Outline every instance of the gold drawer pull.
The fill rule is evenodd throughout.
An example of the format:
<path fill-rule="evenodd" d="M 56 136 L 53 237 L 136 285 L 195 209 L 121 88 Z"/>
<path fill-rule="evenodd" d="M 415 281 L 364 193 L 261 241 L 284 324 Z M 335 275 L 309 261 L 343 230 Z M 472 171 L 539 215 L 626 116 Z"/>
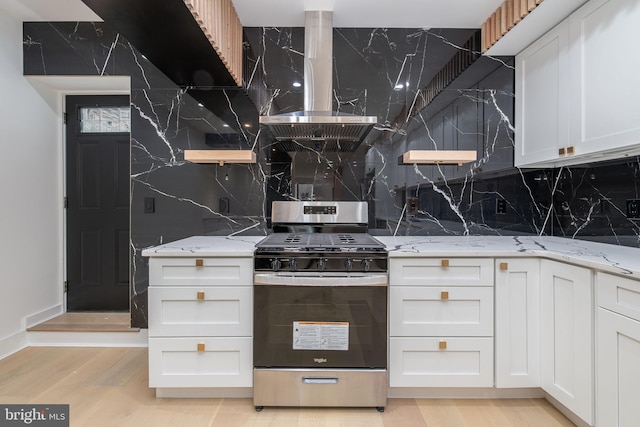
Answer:
<path fill-rule="evenodd" d="M 205 350 L 205 344 L 203 343 L 198 343 L 197 346 L 197 351 L 200 352 L 204 352 Z"/>
<path fill-rule="evenodd" d="M 195 266 L 198 267 L 203 267 L 204 264 L 203 259 L 196 259 L 195 262 Z"/>
<path fill-rule="evenodd" d="M 568 146 L 566 150 L 567 154 L 574 154 L 575 150 L 573 146 Z"/>
<path fill-rule="evenodd" d="M 499 269 L 504 271 L 508 270 L 508 263 L 506 262 L 501 262 L 499 265 Z"/>
<path fill-rule="evenodd" d="M 558 151 L 559 155 L 565 155 L 567 150 L 564 148 L 560 148 Z"/>
<path fill-rule="evenodd" d="M 445 341 L 440 341 L 439 344 L 439 349 L 442 350 L 446 350 L 447 348 L 447 342 Z"/>
<path fill-rule="evenodd" d="M 441 262 L 441 267 L 449 267 L 449 260 L 447 259 L 442 259 Z"/>
<path fill-rule="evenodd" d="M 198 291 L 197 294 L 197 300 L 204 300 L 205 298 L 205 292 L 202 291 Z"/>
<path fill-rule="evenodd" d="M 444 300 L 448 300 L 449 296 L 449 295 L 448 291 L 441 291 L 441 299 Z"/>

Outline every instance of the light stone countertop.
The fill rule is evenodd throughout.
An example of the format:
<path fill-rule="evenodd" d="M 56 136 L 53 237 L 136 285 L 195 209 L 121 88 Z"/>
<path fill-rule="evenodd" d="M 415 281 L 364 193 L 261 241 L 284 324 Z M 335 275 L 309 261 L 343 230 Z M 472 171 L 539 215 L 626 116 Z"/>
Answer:
<path fill-rule="evenodd" d="M 538 257 L 557 260 L 630 277 L 640 279 L 640 249 L 636 248 L 557 237 L 509 236 L 404 236 L 397 237 L 386 236 L 373 236 L 387 246 L 390 258 L 413 257 Z M 213 257 L 245 257 L 253 256 L 255 245 L 266 236 L 195 236 L 146 249 L 142 252 L 142 256 L 157 257 L 186 257 L 190 256 Z"/>
<path fill-rule="evenodd" d="M 636 248 L 557 237 L 511 236 L 408 236 L 404 237 L 374 236 L 381 242 L 386 245 L 390 258 L 404 257 L 539 257 L 572 263 L 595 269 L 624 275 L 635 278 L 640 279 L 640 249 Z"/>
<path fill-rule="evenodd" d="M 142 251 L 142 256 L 155 257 L 187 257 L 191 256 L 208 257 L 252 257 L 254 253 L 256 244 L 266 236 L 194 236 L 158 246 L 149 248 Z"/>

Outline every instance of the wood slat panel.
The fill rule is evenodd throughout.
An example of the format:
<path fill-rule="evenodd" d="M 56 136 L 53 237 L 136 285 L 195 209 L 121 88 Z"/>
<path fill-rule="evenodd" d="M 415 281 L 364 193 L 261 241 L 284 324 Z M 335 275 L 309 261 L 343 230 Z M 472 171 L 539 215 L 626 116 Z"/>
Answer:
<path fill-rule="evenodd" d="M 510 30 L 515 25 L 514 20 L 513 7 L 514 9 L 514 0 L 509 0 L 506 2 L 507 8 L 507 15 L 506 19 L 507 23 L 507 30 Z"/>
<path fill-rule="evenodd" d="M 544 1 L 542 0 L 505 0 L 485 21 L 482 25 L 481 31 L 482 33 L 481 46 L 482 52 L 486 51 L 518 23 L 540 4 Z"/>
<path fill-rule="evenodd" d="M 507 6 L 508 0 L 501 5 L 500 12 L 501 17 L 500 20 L 500 33 L 499 31 L 500 36 L 502 36 L 507 33 L 508 29 L 507 18 Z"/>
<path fill-rule="evenodd" d="M 207 38 L 238 86 L 242 86 L 242 26 L 236 12 L 231 0 L 184 0 L 187 7 Z"/>

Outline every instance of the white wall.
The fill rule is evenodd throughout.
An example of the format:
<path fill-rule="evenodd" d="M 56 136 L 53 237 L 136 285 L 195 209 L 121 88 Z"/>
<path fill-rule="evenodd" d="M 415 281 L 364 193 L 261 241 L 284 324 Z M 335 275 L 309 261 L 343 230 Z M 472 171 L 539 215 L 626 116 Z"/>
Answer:
<path fill-rule="evenodd" d="M 15 351 L 26 344 L 25 328 L 31 316 L 48 315 L 62 307 L 62 196 L 62 154 L 60 113 L 54 102 L 47 103 L 22 75 L 22 22 L 0 11 L 0 146 L 2 157 L 0 168 L 0 243 L 0 358 L 5 354 Z"/>

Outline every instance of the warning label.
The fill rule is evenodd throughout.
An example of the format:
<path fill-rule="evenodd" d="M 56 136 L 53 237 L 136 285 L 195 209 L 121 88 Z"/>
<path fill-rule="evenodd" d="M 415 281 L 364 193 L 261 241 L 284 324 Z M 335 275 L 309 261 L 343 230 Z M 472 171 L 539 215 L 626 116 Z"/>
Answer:
<path fill-rule="evenodd" d="M 293 350 L 338 350 L 347 351 L 349 344 L 349 322 L 323 322 L 293 321 Z"/>

